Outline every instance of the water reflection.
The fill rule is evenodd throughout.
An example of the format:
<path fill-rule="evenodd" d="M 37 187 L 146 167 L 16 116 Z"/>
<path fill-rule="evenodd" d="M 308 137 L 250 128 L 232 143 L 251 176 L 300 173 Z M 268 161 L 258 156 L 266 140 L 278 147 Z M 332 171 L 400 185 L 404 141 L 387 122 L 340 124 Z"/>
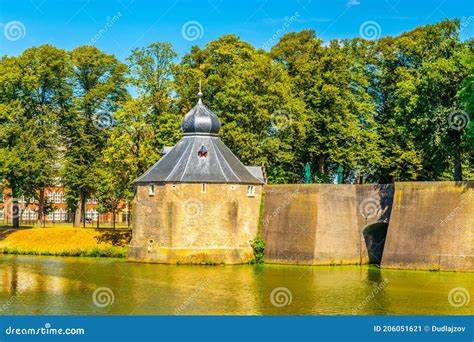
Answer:
<path fill-rule="evenodd" d="M 221 315 L 225 314 L 250 315 L 297 315 L 318 314 L 369 315 L 392 314 L 452 314 L 465 315 L 473 313 L 472 304 L 457 308 L 450 305 L 447 299 L 448 292 L 455 287 L 463 287 L 473 294 L 473 273 L 421 272 L 381 269 L 374 266 L 366 267 L 346 266 L 334 267 L 288 266 L 268 265 L 256 267 L 248 266 L 172 266 L 149 264 L 128 263 L 122 260 L 15 256 L 0 256 L 0 313 L 5 314 L 109 314 Z M 113 304 L 103 308 L 94 305 L 92 298 L 94 290 L 100 287 L 109 288 L 113 293 Z M 272 302 L 271 293 L 280 288 L 280 302 Z"/>

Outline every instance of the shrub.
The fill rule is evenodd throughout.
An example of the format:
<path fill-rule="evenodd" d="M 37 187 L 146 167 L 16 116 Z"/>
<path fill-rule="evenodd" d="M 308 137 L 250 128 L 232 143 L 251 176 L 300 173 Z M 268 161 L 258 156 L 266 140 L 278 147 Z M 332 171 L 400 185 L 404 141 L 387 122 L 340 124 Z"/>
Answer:
<path fill-rule="evenodd" d="M 254 255 L 254 259 L 251 264 L 263 264 L 264 262 L 265 241 L 263 239 L 260 234 L 252 241 L 251 245 L 253 249 Z"/>

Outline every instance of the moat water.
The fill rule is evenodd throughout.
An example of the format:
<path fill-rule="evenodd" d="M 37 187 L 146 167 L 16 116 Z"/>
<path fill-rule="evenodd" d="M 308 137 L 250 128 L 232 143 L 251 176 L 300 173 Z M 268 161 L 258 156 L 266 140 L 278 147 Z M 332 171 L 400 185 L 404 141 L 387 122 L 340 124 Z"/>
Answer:
<path fill-rule="evenodd" d="M 45 315 L 101 315 L 105 314 L 122 315 L 349 315 L 357 314 L 362 315 L 473 315 L 474 307 L 470 295 L 474 296 L 474 273 L 409 271 L 382 269 L 370 266 L 288 266 L 266 265 L 261 267 L 249 266 L 177 266 L 131 263 L 116 259 L 97 259 L 65 257 L 0 256 L 0 314 Z"/>

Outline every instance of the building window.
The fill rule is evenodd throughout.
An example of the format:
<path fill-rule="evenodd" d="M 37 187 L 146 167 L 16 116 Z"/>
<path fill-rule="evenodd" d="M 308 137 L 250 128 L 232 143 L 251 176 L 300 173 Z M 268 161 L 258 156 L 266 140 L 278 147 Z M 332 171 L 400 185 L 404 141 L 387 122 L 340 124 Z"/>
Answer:
<path fill-rule="evenodd" d="M 49 203 L 53 203 L 54 196 L 54 192 L 48 192 L 47 195 L 47 202 Z"/>
<path fill-rule="evenodd" d="M 55 195 L 55 203 L 61 203 L 61 192 L 56 192 Z"/>
<path fill-rule="evenodd" d="M 199 159 L 206 159 L 207 157 L 207 152 L 208 152 L 205 146 L 204 145 L 199 149 L 198 154 Z"/>
<path fill-rule="evenodd" d="M 67 219 L 67 212 L 68 211 L 64 210 L 62 212 L 62 221 L 66 221 Z"/>
<path fill-rule="evenodd" d="M 154 196 L 155 194 L 155 185 L 152 183 L 150 183 L 149 186 L 149 194 L 150 196 Z"/>
<path fill-rule="evenodd" d="M 205 183 L 202 183 L 201 191 L 202 193 L 206 193 L 207 189 L 207 187 Z"/>
<path fill-rule="evenodd" d="M 249 185 L 248 187 L 247 185 L 247 196 L 251 197 L 255 196 L 255 187 L 253 185 Z"/>
<path fill-rule="evenodd" d="M 31 211 L 30 209 L 30 220 L 36 220 L 36 211 L 32 209 Z"/>
<path fill-rule="evenodd" d="M 51 212 L 49 212 L 47 216 L 47 220 L 50 221 L 54 220 L 53 219 L 53 213 Z"/>
<path fill-rule="evenodd" d="M 54 213 L 54 220 L 56 221 L 60 221 L 60 212 L 57 210 L 55 210 Z"/>

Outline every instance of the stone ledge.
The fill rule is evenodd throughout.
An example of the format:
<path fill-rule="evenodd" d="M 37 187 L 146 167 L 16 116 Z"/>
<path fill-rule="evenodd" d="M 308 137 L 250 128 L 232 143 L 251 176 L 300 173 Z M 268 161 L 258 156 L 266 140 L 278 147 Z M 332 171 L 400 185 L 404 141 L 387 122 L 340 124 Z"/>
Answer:
<path fill-rule="evenodd" d="M 128 261 L 137 262 L 159 263 L 166 264 L 245 264 L 249 262 L 254 258 L 252 247 L 242 248 L 183 248 L 174 248 L 158 247 L 152 248 L 149 252 L 145 246 L 130 245 L 127 257 Z"/>

